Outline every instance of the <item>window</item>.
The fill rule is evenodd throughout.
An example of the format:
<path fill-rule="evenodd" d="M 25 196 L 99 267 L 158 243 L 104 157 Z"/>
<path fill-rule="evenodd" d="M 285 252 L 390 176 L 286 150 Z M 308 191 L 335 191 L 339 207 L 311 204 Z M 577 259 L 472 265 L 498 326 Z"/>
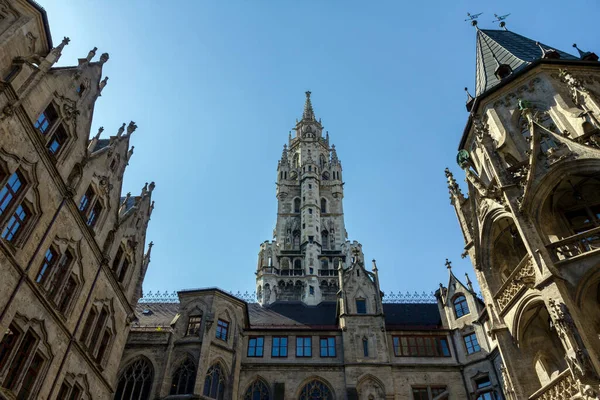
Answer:
<path fill-rule="evenodd" d="M 308 184 L 308 189 L 312 189 L 312 185 L 310 184 Z M 310 172 L 311 168 L 309 165 L 309 170 Z"/>
<path fill-rule="evenodd" d="M 19 234 L 20 234 L 25 223 L 28 219 L 31 214 L 27 206 L 23 204 L 19 204 L 16 209 L 14 213 L 10 218 L 5 229 L 2 234 L 2 238 L 10 242 L 13 242 L 17 239 Z"/>
<path fill-rule="evenodd" d="M 86 213 L 90 204 L 93 200 L 95 196 L 95 193 L 92 187 L 90 186 L 82 197 L 80 201 L 79 208 L 79 210 L 85 213 Z"/>
<path fill-rule="evenodd" d="M 363 353 L 364 357 L 369 357 L 369 349 L 368 342 L 367 338 L 363 338 L 362 342 L 363 346 Z"/>
<path fill-rule="evenodd" d="M 76 93 L 81 97 L 85 90 L 85 86 L 83 83 L 79 85 L 76 89 Z"/>
<path fill-rule="evenodd" d="M 270 398 L 269 394 L 268 385 L 261 379 L 256 379 L 250 386 L 247 390 L 244 396 L 243 400 L 269 400 Z"/>
<path fill-rule="evenodd" d="M 229 323 L 223 320 L 219 319 L 217 323 L 216 338 L 225 341 L 227 341 L 228 337 L 228 331 Z"/>
<path fill-rule="evenodd" d="M 468 354 L 472 354 L 480 351 L 481 349 L 478 343 L 478 341 L 475 333 L 473 333 L 468 335 L 464 336 L 464 341 L 466 348 Z"/>
<path fill-rule="evenodd" d="M 470 313 L 467 301 L 465 297 L 466 296 L 461 295 L 457 297 L 456 297 L 453 303 L 455 312 L 456 318 L 459 318 Z"/>
<path fill-rule="evenodd" d="M 489 377 L 487 375 L 482 377 L 474 379 L 475 384 L 476 388 L 476 396 L 477 394 L 476 400 L 495 400 L 495 397 Z"/>
<path fill-rule="evenodd" d="M 66 142 L 68 138 L 68 136 L 64 128 L 59 125 L 50 138 L 48 142 L 47 147 L 50 153 L 54 155 L 58 154 L 60 150 Z"/>
<path fill-rule="evenodd" d="M 111 336 L 110 330 L 106 329 L 103 334 L 102 339 L 95 358 L 96 362 L 101 363 L 103 362 L 105 354 L 107 351 L 110 342 Z"/>
<path fill-rule="evenodd" d="M 288 341 L 287 337 L 273 337 L 272 340 L 272 352 L 271 356 L 274 357 L 287 357 L 287 345 Z"/>
<path fill-rule="evenodd" d="M 314 295 L 315 294 L 315 290 L 314 286 L 309 286 L 309 293 L 310 295 Z"/>
<path fill-rule="evenodd" d="M 40 114 L 35 123 L 34 126 L 40 133 L 45 134 L 47 133 L 49 129 L 58 118 L 58 115 L 52 103 L 50 103 L 44 111 Z"/>
<path fill-rule="evenodd" d="M 123 372 L 119 378 L 117 389 L 115 395 L 114 400 L 147 399 L 149 397 L 153 381 L 153 370 L 151 364 L 144 358 L 140 358 L 131 363 Z M 63 399 L 59 394 L 58 399 Z"/>
<path fill-rule="evenodd" d="M 195 381 L 196 375 L 196 370 L 195 365 L 190 358 L 186 358 L 182 363 L 175 371 L 172 377 L 172 380 L 170 392 L 171 395 L 186 394 L 193 394 L 194 390 Z"/>
<path fill-rule="evenodd" d="M 296 357 L 312 357 L 311 339 L 313 339 L 310 337 L 297 337 L 296 340 Z"/>
<path fill-rule="evenodd" d="M 35 353 L 31 362 L 29 365 L 21 383 L 21 388 L 18 394 L 17 399 L 29 399 L 31 395 L 36 381 L 44 362 L 44 358 L 39 353 Z"/>
<path fill-rule="evenodd" d="M 96 309 L 92 307 L 89 313 L 84 326 L 82 332 L 80 339 L 83 344 L 85 345 L 86 343 L 97 315 Z"/>
<path fill-rule="evenodd" d="M 103 208 L 100 202 L 96 201 L 88 217 L 87 222 L 86 222 L 88 226 L 93 227 L 96 225 L 98 218 L 101 213 Z"/>
<path fill-rule="evenodd" d="M 325 198 L 322 198 L 321 201 L 321 213 L 326 213 L 327 211 L 327 202 Z"/>
<path fill-rule="evenodd" d="M 0 216 L 11 206 L 13 202 L 24 186 L 25 181 L 20 173 L 18 171 L 13 173 L 5 184 L 0 191 Z"/>
<path fill-rule="evenodd" d="M 295 198 L 294 201 L 294 213 L 300 213 L 300 200 L 299 198 Z"/>
<path fill-rule="evenodd" d="M 200 316 L 190 316 L 188 319 L 188 324 L 186 332 L 186 336 L 199 336 L 200 332 L 201 322 L 202 317 Z"/>
<path fill-rule="evenodd" d="M 81 199 L 79 205 L 79 209 L 82 214 L 83 215 L 87 225 L 93 228 L 96 224 L 103 209 L 103 207 L 98 195 L 96 193 L 92 186 L 90 185 Z"/>
<path fill-rule="evenodd" d="M 40 270 L 36 279 L 36 282 L 44 286 L 49 276 L 52 274 L 52 270 L 58 258 L 58 252 L 51 246 L 46 252 Z"/>
<path fill-rule="evenodd" d="M 447 339 L 445 337 L 427 336 L 393 336 L 393 343 L 395 356 L 414 357 L 450 357 L 450 352 Z"/>
<path fill-rule="evenodd" d="M 5 334 L 0 344 L 0 372 L 2 371 L 7 363 L 9 358 L 17 343 L 21 335 L 20 331 L 16 327 L 16 326 L 11 324 Z"/>
<path fill-rule="evenodd" d="M 118 277 L 118 281 L 119 283 L 123 283 L 127 274 L 129 265 L 129 259 L 126 257 L 125 257 L 121 266 Z"/>
<path fill-rule="evenodd" d="M 203 395 L 213 399 L 224 400 L 225 384 L 222 370 L 219 364 L 216 364 L 210 367 L 205 378 L 205 382 L 204 386 Z"/>
<path fill-rule="evenodd" d="M 364 299 L 356 299 L 356 310 L 357 314 L 365 314 L 367 313 L 366 306 L 366 300 Z"/>
<path fill-rule="evenodd" d="M 321 338 L 320 339 L 320 357 L 335 357 L 336 355 L 335 341 L 335 337 L 323 337 Z"/>
<path fill-rule="evenodd" d="M 326 384 L 319 380 L 313 380 L 306 384 L 302 389 L 298 400 L 334 400 L 333 392 Z"/>
<path fill-rule="evenodd" d="M 430 400 L 442 394 L 447 391 L 446 386 L 424 386 L 420 387 L 412 387 L 413 400 Z"/>
<path fill-rule="evenodd" d="M 264 337 L 260 336 L 261 337 L 251 337 L 249 338 L 248 347 L 248 354 L 247 352 L 248 357 L 263 357 L 264 341 Z"/>
<path fill-rule="evenodd" d="M 116 254 L 112 265 L 112 269 L 116 276 L 119 283 L 123 283 L 127 275 L 128 269 L 130 265 L 130 259 L 125 253 L 123 246 L 120 246 Z"/>
<path fill-rule="evenodd" d="M 66 314 L 74 297 L 77 287 L 77 283 L 73 276 L 70 276 L 63 290 L 60 298 L 58 299 L 57 304 L 58 309 L 62 314 Z"/>
<path fill-rule="evenodd" d="M 59 393 L 56 400 L 81 400 L 82 392 L 83 394 L 83 389 L 80 385 L 76 384 L 73 386 L 67 382 L 63 382 L 60 389 Z M 115 398 L 118 399 L 118 397 Z"/>
<path fill-rule="evenodd" d="M 71 251 L 67 249 L 58 262 L 56 270 L 53 274 L 50 284 L 45 288 L 49 290 L 48 295 L 49 299 L 57 305 L 59 302 L 59 295 L 61 294 L 61 290 L 69 274 L 69 271 L 74 260 L 74 256 L 72 255 Z"/>
<path fill-rule="evenodd" d="M 96 347 L 101 334 L 105 324 L 108 318 L 108 311 L 105 306 L 101 311 L 97 321 L 94 328 L 88 348 L 92 353 Z"/>
<path fill-rule="evenodd" d="M 312 216 L 313 212 L 312 208 L 310 208 L 308 209 L 309 213 L 310 214 L 311 214 Z"/>

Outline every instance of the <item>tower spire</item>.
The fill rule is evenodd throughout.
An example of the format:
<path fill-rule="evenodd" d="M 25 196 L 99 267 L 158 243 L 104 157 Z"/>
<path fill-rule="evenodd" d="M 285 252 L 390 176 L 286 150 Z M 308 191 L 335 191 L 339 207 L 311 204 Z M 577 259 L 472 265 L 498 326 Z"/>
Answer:
<path fill-rule="evenodd" d="M 303 120 L 311 121 L 315 121 L 315 117 L 310 97 L 311 93 L 310 91 L 306 91 L 305 93 L 306 95 L 306 99 L 304 107 L 303 116 Z"/>

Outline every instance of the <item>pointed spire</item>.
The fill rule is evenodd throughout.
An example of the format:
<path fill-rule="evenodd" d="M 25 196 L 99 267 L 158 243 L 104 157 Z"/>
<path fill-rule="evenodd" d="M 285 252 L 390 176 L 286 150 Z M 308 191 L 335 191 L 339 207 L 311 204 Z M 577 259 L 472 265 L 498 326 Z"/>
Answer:
<path fill-rule="evenodd" d="M 600 59 L 599 58 L 595 53 L 591 52 L 583 51 L 577 47 L 577 43 L 576 45 L 574 42 L 573 47 L 577 49 L 578 52 L 581 59 L 585 61 L 597 61 Z"/>
<path fill-rule="evenodd" d="M 470 112 L 472 108 L 474 100 L 474 99 L 469 92 L 468 88 L 466 86 L 464 89 L 466 93 L 467 97 L 466 104 L 466 108 L 468 112 Z"/>
<path fill-rule="evenodd" d="M 315 117 L 312 105 L 310 98 L 311 93 L 312 92 L 309 91 L 305 92 L 306 96 L 306 99 L 304 107 L 303 116 L 302 120 L 310 121 L 314 121 Z"/>
<path fill-rule="evenodd" d="M 281 159 L 281 164 L 283 165 L 287 165 L 288 163 L 288 154 L 287 145 L 285 144 L 284 143 L 283 147 Z"/>
<path fill-rule="evenodd" d="M 145 257 L 146 262 L 148 262 L 150 261 L 151 253 L 152 249 L 154 245 L 153 241 L 152 240 L 148 245 L 148 249 L 146 254 Z"/>
<path fill-rule="evenodd" d="M 453 197 L 458 197 L 460 201 L 464 200 L 464 196 L 451 171 L 447 168 L 445 170 L 445 175 L 447 179 L 448 188 L 451 195 L 451 203 L 453 199 Z"/>
<path fill-rule="evenodd" d="M 337 154 L 334 143 L 331 147 L 331 160 L 333 164 L 337 163 L 339 161 L 338 158 Z"/>
<path fill-rule="evenodd" d="M 132 146 L 128 152 L 127 157 L 127 161 L 129 161 L 131 157 L 134 152 L 134 146 Z"/>
<path fill-rule="evenodd" d="M 470 291 L 473 292 L 474 292 L 473 286 L 468 274 L 469 273 L 465 273 L 467 286 Z"/>
<path fill-rule="evenodd" d="M 544 48 L 541 43 L 536 41 L 536 45 L 541 49 L 542 53 L 541 59 L 560 59 L 561 57 L 559 53 L 554 49 L 549 48 L 549 49 Z"/>

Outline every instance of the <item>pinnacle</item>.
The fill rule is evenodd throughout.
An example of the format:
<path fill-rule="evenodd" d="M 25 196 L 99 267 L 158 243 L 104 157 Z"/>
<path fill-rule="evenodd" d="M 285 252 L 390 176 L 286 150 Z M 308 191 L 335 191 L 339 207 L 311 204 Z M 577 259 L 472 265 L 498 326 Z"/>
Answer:
<path fill-rule="evenodd" d="M 306 96 L 306 100 L 305 102 L 303 114 L 303 118 L 301 119 L 305 120 L 314 121 L 315 117 L 312 105 L 310 98 L 311 93 L 312 92 L 309 91 L 305 92 Z"/>

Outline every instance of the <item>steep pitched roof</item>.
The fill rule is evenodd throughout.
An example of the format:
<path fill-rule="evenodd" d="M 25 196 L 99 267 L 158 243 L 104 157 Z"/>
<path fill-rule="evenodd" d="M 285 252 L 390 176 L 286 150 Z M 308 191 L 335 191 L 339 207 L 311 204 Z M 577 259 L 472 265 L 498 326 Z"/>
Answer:
<path fill-rule="evenodd" d="M 439 310 L 437 304 L 429 304 L 425 303 L 415 304 L 387 304 L 383 303 L 383 309 L 385 316 L 385 322 L 388 329 L 429 329 L 442 328 L 442 324 Z"/>
<path fill-rule="evenodd" d="M 276 302 L 268 306 L 262 307 L 256 303 L 249 303 L 248 308 L 251 328 L 315 328 L 317 327 L 322 328 L 337 329 L 337 321 L 336 302 L 322 302 L 315 306 L 309 306 L 299 301 L 288 301 L 284 302 Z"/>
<path fill-rule="evenodd" d="M 513 73 L 542 57 L 542 51 L 535 41 L 510 31 L 506 30 L 499 30 L 477 29 L 476 62 L 476 97 L 497 85 L 500 81 L 494 74 L 499 62 L 501 64 L 508 64 L 512 69 Z M 561 59 L 574 60 L 578 60 L 578 58 L 547 45 L 539 43 L 547 50 L 555 50 L 560 54 Z M 494 55 L 498 61 L 494 60 Z"/>

